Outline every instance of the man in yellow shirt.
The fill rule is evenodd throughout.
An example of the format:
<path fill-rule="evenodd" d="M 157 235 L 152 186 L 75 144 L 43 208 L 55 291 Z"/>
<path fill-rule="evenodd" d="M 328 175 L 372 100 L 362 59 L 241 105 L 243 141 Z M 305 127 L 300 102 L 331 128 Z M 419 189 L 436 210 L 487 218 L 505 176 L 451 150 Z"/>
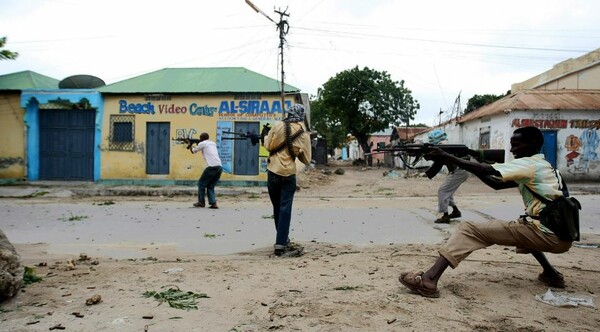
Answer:
<path fill-rule="evenodd" d="M 306 165 L 310 164 L 311 158 L 311 151 L 310 136 L 304 124 L 305 116 L 305 107 L 299 104 L 293 104 L 288 111 L 288 116 L 282 121 L 275 124 L 268 134 L 264 141 L 264 146 L 270 153 L 267 164 L 268 180 L 267 184 L 269 194 L 273 207 L 273 215 L 277 234 L 273 252 L 277 256 L 299 256 L 302 252 L 289 246 L 289 233 L 293 200 L 296 189 L 296 158 Z"/>

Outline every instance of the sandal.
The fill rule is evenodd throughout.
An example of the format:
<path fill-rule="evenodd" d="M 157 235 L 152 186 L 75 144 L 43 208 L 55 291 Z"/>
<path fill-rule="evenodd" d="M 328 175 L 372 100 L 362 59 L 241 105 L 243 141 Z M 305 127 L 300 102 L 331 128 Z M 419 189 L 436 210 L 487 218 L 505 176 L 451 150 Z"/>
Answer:
<path fill-rule="evenodd" d="M 420 272 L 416 273 L 411 272 L 409 273 L 402 273 L 399 278 L 400 283 L 401 283 L 407 288 L 413 292 L 418 294 L 424 297 L 433 298 L 439 298 L 440 295 L 438 290 L 429 288 L 424 285 L 422 281 L 422 277 L 424 272 Z"/>
<path fill-rule="evenodd" d="M 565 284 L 564 277 L 560 273 L 556 275 L 548 275 L 544 273 L 540 273 L 538 276 L 538 280 L 550 287 L 559 288 L 565 288 Z"/>

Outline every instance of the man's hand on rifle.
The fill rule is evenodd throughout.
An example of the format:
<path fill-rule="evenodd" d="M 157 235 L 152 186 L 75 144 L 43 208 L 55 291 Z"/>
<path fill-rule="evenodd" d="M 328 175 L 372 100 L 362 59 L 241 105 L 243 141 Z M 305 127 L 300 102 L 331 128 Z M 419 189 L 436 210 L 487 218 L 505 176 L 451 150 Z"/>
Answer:
<path fill-rule="evenodd" d="M 453 157 L 454 156 L 437 147 L 430 147 L 431 150 L 423 156 L 425 160 L 440 161 L 445 161 L 449 158 Z"/>
<path fill-rule="evenodd" d="M 192 150 L 194 142 L 186 138 L 185 139 L 184 137 L 183 142 L 187 144 L 186 149 L 191 150 L 189 151 L 193 153 L 193 151 Z"/>
<path fill-rule="evenodd" d="M 271 128 L 269 124 L 270 123 L 266 123 L 263 127 L 261 131 L 260 138 L 261 144 L 264 145 L 264 137 L 266 137 L 270 131 L 271 129 Z"/>
<path fill-rule="evenodd" d="M 271 129 L 270 125 L 268 124 L 270 123 L 268 123 L 264 125 L 261 131 L 261 136 L 263 137 L 267 136 Z"/>

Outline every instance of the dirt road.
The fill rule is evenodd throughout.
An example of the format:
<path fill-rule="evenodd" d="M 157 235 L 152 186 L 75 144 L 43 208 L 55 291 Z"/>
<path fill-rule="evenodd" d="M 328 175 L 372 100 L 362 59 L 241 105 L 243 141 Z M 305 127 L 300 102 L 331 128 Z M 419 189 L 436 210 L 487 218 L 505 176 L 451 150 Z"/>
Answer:
<path fill-rule="evenodd" d="M 598 309 L 585 307 L 567 308 L 554 307 L 535 300 L 535 295 L 545 293 L 549 289 L 536 280 L 540 270 L 532 256 L 515 255 L 513 248 L 494 246 L 474 253 L 455 270 L 447 271 L 440 285 L 442 297 L 435 300 L 418 297 L 401 288 L 396 278 L 401 271 L 427 268 L 435 259 L 437 245 L 452 232 L 456 224 L 434 225 L 437 188 L 443 179 L 409 178 L 383 175 L 383 170 L 365 170 L 348 168 L 343 176 L 315 174 L 309 178 L 303 177 L 295 201 L 291 235 L 295 241 L 305 246 L 305 256 L 283 259 L 271 256 L 274 234 L 268 197 L 262 189 L 250 194 L 219 197 L 220 210 L 196 209 L 190 207 L 193 197 L 113 197 L 1 199 L 0 226 L 17 248 L 26 265 L 34 267 L 43 280 L 28 286 L 16 297 L 0 306 L 0 331 L 46 331 L 59 324 L 71 331 L 322 331 L 401 331 L 405 330 L 476 331 L 593 331 L 600 328 Z M 548 256 L 565 276 L 569 293 L 596 298 L 600 289 L 597 277 L 600 267 L 598 195 L 581 196 L 588 208 L 583 220 L 584 240 L 565 254 Z M 471 178 L 459 190 L 457 197 L 465 220 L 482 221 L 492 218 L 509 219 L 522 210 L 519 196 L 513 192 L 495 192 Z M 146 292 L 163 290 L 170 285 L 209 297 L 197 299 L 197 309 L 181 310 L 142 295 Z M 85 303 L 94 295 L 101 295 L 102 301 L 91 306 Z"/>

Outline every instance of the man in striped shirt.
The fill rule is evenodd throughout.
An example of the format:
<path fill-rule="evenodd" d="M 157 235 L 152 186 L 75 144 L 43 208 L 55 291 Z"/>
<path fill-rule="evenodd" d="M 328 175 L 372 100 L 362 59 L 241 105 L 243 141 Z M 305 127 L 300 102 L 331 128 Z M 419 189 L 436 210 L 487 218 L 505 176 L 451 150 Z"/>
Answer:
<path fill-rule="evenodd" d="M 439 250 L 439 257 L 430 269 L 424 272 L 407 272 L 400 275 L 399 280 L 403 285 L 412 291 L 426 297 L 439 297 L 438 282 L 447 267 L 457 268 L 458 264 L 474 251 L 493 245 L 515 246 L 518 253 L 531 253 L 543 268 L 543 272 L 539 274 L 538 279 L 550 287 L 564 288 L 564 277 L 549 262 L 543 252 L 560 253 L 568 251 L 572 242 L 559 239 L 552 231 L 541 225 L 538 219 L 540 211 L 546 206 L 533 195 L 528 188 L 550 201 L 562 195 L 560 176 L 544 158 L 540 151 L 543 144 L 543 135 L 537 127 L 523 127 L 515 130 L 511 138 L 511 152 L 515 159 L 507 163 L 485 164 L 458 158 L 439 149 L 428 154 L 427 158 L 437 161 L 450 162 L 474 174 L 489 186 L 496 190 L 517 187 L 523 199 L 526 214 L 521 216 L 517 221 L 508 222 L 495 220 L 483 223 L 463 222 L 449 239 L 444 247 Z"/>

